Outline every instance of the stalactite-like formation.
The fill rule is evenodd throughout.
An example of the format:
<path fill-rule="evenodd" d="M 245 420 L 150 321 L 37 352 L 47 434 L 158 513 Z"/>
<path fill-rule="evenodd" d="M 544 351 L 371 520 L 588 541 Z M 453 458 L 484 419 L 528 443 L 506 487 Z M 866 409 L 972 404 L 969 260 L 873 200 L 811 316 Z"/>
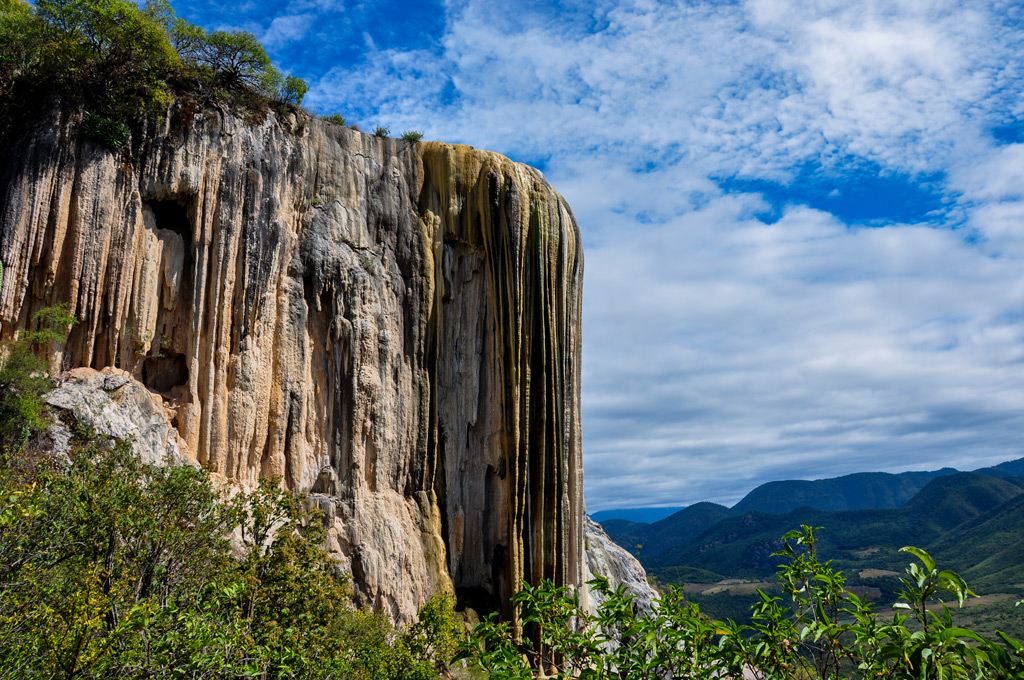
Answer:
<path fill-rule="evenodd" d="M 456 146 L 382 139 L 315 120 L 276 119 L 252 126 L 230 115 L 174 111 L 135 136 L 129 153 L 113 154 L 82 138 L 75 115 L 55 113 L 7 144 L 0 168 L 0 256 L 6 272 L 0 297 L 0 333 L 9 339 L 41 307 L 67 301 L 79 322 L 58 364 L 124 371 L 150 390 L 181 437 L 182 451 L 227 477 L 248 485 L 261 476 L 280 476 L 287 487 L 306 492 L 327 514 L 333 549 L 352 572 L 360 597 L 406 620 L 431 593 L 452 588 L 466 605 L 499 609 L 522 580 L 580 584 L 585 574 L 579 408 L 581 252 L 578 228 L 569 207 L 538 172 L 492 153 Z"/>
<path fill-rule="evenodd" d="M 582 260 L 578 229 L 571 211 L 537 171 L 496 155 L 448 145 L 428 144 L 420 147 L 424 172 L 419 208 L 441 254 L 440 327 L 464 327 L 465 319 L 481 315 L 476 332 L 486 335 L 478 341 L 491 389 L 485 401 L 476 407 L 494 411 L 489 428 L 470 428 L 465 448 L 445 438 L 435 443 L 444 472 L 449 526 L 457 526 L 459 549 L 452 552 L 454 574 L 467 531 L 482 550 L 473 563 L 492 564 L 494 591 L 503 603 L 521 580 L 551 579 L 562 585 L 582 582 L 580 519 L 583 515 L 579 409 L 579 338 Z M 460 354 L 450 355 L 442 349 L 437 354 L 442 385 L 458 377 Z M 437 393 L 441 405 L 438 431 L 447 434 L 460 419 L 443 390 Z M 490 462 L 482 477 L 498 477 L 481 489 L 479 474 L 464 475 L 466 460 L 478 458 L 477 451 L 484 452 Z M 442 346 L 454 340 L 455 333 L 442 330 Z M 497 507 L 483 508 L 481 499 L 498 501 Z M 463 284 L 475 277 L 481 279 L 474 287 Z"/>

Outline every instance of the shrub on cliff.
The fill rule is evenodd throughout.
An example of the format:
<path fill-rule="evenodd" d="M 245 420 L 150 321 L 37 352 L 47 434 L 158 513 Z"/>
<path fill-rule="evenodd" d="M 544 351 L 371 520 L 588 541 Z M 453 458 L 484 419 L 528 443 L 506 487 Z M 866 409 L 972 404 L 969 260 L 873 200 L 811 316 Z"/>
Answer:
<path fill-rule="evenodd" d="M 47 353 L 51 345 L 64 343 L 71 326 L 77 321 L 68 313 L 67 304 L 38 310 L 33 316 L 34 330 L 27 329 L 21 332 L 17 341 L 8 344 L 5 350 L 7 355 L 0 367 L 0 456 L 15 455 L 21 450 L 32 433 L 45 427 L 42 395 L 52 387 L 47 365 L 38 355 Z"/>
<path fill-rule="evenodd" d="M 818 559 L 816 530 L 806 526 L 784 536 L 779 580 L 791 599 L 788 603 L 759 591 L 760 601 L 753 609 L 753 624 L 746 626 L 712 620 L 702 615 L 696 604 L 686 602 L 680 589 L 669 590 L 650 617 L 637 616 L 623 587 L 613 592 L 602 578 L 590 583 L 607 598 L 594 615 L 582 610 L 576 592 L 545 582 L 535 588 L 527 585 L 512 599 L 524 622 L 524 634 L 518 639 L 510 625 L 491 618 L 477 626 L 460 656 L 472 658 L 496 680 L 524 680 L 532 677 L 633 680 L 652 678 L 754 678 L 758 680 L 868 680 L 952 679 L 1018 680 L 1024 677 L 1024 647 L 1000 632 L 996 642 L 954 625 L 950 610 L 939 600 L 942 593 L 962 604 L 970 592 L 960 576 L 937 568 L 929 554 L 916 548 L 904 548 L 918 560 L 910 565 L 891 618 L 885 620 L 845 587 L 843 575 Z"/>
<path fill-rule="evenodd" d="M 80 106 L 96 115 L 122 124 L 165 108 L 176 88 L 207 99 L 224 99 L 251 104 L 250 95 L 299 106 L 308 87 L 302 79 L 279 72 L 256 37 L 247 32 L 207 31 L 175 16 L 168 0 L 150 0 L 141 7 L 129 0 L 38 0 L 33 6 L 21 0 L 0 0 L 0 98 L 7 107 L 19 107 L 25 98 L 14 96 L 15 89 L 38 100 L 38 95 L 52 91 L 66 105 Z"/>
<path fill-rule="evenodd" d="M 397 630 L 384 617 L 351 608 L 348 582 L 324 550 L 321 518 L 305 513 L 302 500 L 281 490 L 275 480 L 263 481 L 256 490 L 224 500 L 204 470 L 188 466 L 161 466 L 141 463 L 128 442 L 103 439 L 80 429 L 66 469 L 47 456 L 8 456 L 0 460 L 0 621 L 0 678 L 243 678 L 361 678 L 367 680 L 432 680 L 438 676 L 433 657 L 418 652 L 415 633 Z M 446 633 L 428 612 L 429 637 L 435 641 Z"/>
<path fill-rule="evenodd" d="M 170 32 L 175 47 L 186 67 L 186 75 L 192 77 L 204 94 L 229 98 L 232 92 L 254 91 L 281 102 L 300 105 L 308 88 L 304 80 L 291 75 L 285 76 L 274 67 L 264 48 L 253 34 L 245 31 L 216 31 L 211 33 L 180 18 L 172 21 Z"/>

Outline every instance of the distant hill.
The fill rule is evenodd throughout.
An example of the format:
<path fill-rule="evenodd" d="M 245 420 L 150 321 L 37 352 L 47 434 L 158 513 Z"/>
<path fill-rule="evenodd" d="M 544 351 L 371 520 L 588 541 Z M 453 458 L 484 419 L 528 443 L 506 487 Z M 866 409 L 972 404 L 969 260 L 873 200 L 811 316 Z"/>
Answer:
<path fill-rule="evenodd" d="M 930 548 L 938 563 L 959 572 L 972 588 L 980 592 L 991 591 L 1002 588 L 1009 584 L 1024 590 L 1024 494 L 1020 494 L 1008 501 L 968 521 L 946 534 Z"/>
<path fill-rule="evenodd" d="M 676 506 L 672 507 L 634 508 L 598 511 L 590 515 L 591 519 L 604 525 L 605 521 L 616 519 L 626 520 L 633 523 L 652 523 L 665 518 L 683 509 L 686 506 Z"/>
<path fill-rule="evenodd" d="M 774 482 L 757 488 L 732 509 L 711 503 L 698 503 L 650 524 L 614 519 L 601 522 L 610 536 L 642 561 L 650 576 L 665 584 L 687 584 L 687 594 L 710 616 L 747 621 L 756 588 L 766 588 L 771 595 L 783 595 L 773 576 L 783 558 L 771 556 L 781 547 L 780 536 L 804 524 L 824 528 L 818 533 L 820 554 L 845 574 L 847 584 L 880 606 L 893 602 L 900 587 L 899 577 L 912 559 L 898 548 L 911 544 L 931 551 L 939 566 L 961 572 L 970 587 L 980 594 L 1008 594 L 956 612 L 957 620 L 986 631 L 1005 630 L 1024 638 L 1024 626 L 1013 602 L 1024 595 L 1024 458 L 962 474 L 948 467 L 934 472 L 858 474 L 811 482 Z M 760 510 L 739 511 L 748 506 L 787 511 L 778 514 Z M 901 507 L 865 508 L 856 506 L 875 503 Z M 844 509 L 831 510 L 809 507 L 812 503 Z M 778 494 L 792 493 L 796 498 L 778 500 Z M 809 503 L 803 507 L 789 507 L 798 502 Z"/>
<path fill-rule="evenodd" d="M 1002 463 L 995 466 L 978 469 L 976 472 L 993 476 L 1020 478 L 1022 484 L 1024 481 L 1024 458 L 1019 459 Z"/>
<path fill-rule="evenodd" d="M 935 478 L 956 473 L 954 468 L 944 468 L 936 471 L 920 472 L 908 472 L 897 474 L 878 472 L 857 473 L 834 478 L 815 480 L 792 480 L 768 482 L 754 489 L 732 508 L 740 514 L 753 511 L 782 514 L 804 506 L 831 511 L 900 507 Z"/>
<path fill-rule="evenodd" d="M 632 522 L 622 519 L 610 519 L 600 522 L 600 525 L 613 541 L 623 547 L 630 546 L 626 549 L 632 550 L 640 540 L 643 530 L 649 527 L 649 524 Z"/>
<path fill-rule="evenodd" d="M 896 550 L 905 545 L 927 546 L 967 521 L 974 519 L 1023 494 L 1024 489 L 1009 480 L 975 473 L 959 473 L 934 479 L 902 508 L 831 512 L 805 507 L 780 515 L 758 512 L 751 512 L 723 519 L 697 537 L 656 554 L 640 552 L 641 561 L 656 572 L 670 568 L 686 567 L 733 577 L 763 577 L 773 573 L 779 559 L 770 555 L 781 546 L 779 539 L 784 533 L 805 524 L 825 527 L 820 534 L 822 554 L 833 557 L 842 568 L 884 567 L 907 562 L 905 556 L 896 556 Z"/>
<path fill-rule="evenodd" d="M 735 514 L 732 510 L 724 506 L 708 502 L 701 502 L 685 508 L 659 521 L 649 524 L 640 524 L 618 520 L 609 520 L 601 522 L 602 527 L 614 541 L 635 554 L 655 555 L 679 544 L 693 539 L 722 520 Z"/>
<path fill-rule="evenodd" d="M 994 508 L 1024 492 L 1014 479 L 995 477 L 975 472 L 966 472 L 936 479 L 931 482 L 901 508 L 902 513 L 914 518 L 920 527 L 927 527 L 937 532 L 946 532 Z"/>
<path fill-rule="evenodd" d="M 757 511 L 775 514 L 784 514 L 801 507 L 811 507 L 828 511 L 895 508 L 902 506 L 934 479 L 959 473 L 955 468 L 946 467 L 936 471 L 915 471 L 900 473 L 867 472 L 816 480 L 784 480 L 765 483 L 752 490 L 731 509 L 737 514 Z M 687 508 L 681 506 L 671 507 L 630 508 L 598 511 L 589 516 L 603 525 L 610 536 L 622 528 L 610 529 L 606 523 L 611 520 L 624 520 L 634 524 L 652 524 L 661 521 Z M 1024 487 L 1024 458 L 976 470 L 980 474 L 1003 478 Z"/>
<path fill-rule="evenodd" d="M 1010 582 L 1024 584 L 1024 479 L 1024 458 L 964 474 L 948 468 L 930 472 L 888 473 L 861 473 L 825 480 L 772 482 L 756 488 L 732 509 L 712 503 L 697 503 L 649 524 L 622 518 L 604 519 L 601 523 L 610 537 L 638 557 L 651 573 L 668 582 L 715 582 L 715 577 L 764 579 L 772 575 L 780 559 L 771 556 L 780 546 L 780 536 L 802 524 L 825 527 L 820 534 L 822 554 L 836 560 L 836 566 L 854 575 L 863 570 L 902 572 L 908 557 L 897 550 L 904 545 L 941 548 L 943 561 L 988 588 Z M 987 556 L 974 568 L 980 554 Z"/>

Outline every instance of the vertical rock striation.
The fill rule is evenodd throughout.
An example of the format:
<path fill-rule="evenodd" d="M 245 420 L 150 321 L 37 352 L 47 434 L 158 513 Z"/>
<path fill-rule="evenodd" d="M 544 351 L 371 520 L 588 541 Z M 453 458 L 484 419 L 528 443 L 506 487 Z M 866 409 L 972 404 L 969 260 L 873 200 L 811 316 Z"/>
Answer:
<path fill-rule="evenodd" d="M 360 597 L 404 620 L 433 592 L 452 589 L 468 604 L 489 610 L 502 607 L 521 579 L 580 585 L 585 575 L 579 397 L 582 260 L 578 227 L 569 207 L 538 172 L 497 155 L 461 146 L 382 139 L 315 120 L 269 118 L 250 125 L 230 114 L 179 109 L 136 134 L 130 153 L 112 154 L 81 137 L 75 116 L 54 113 L 8 147 L 0 168 L 0 257 L 5 269 L 0 301 L 0 335 L 10 339 L 43 306 L 66 302 L 79 322 L 55 365 L 122 369 L 157 395 L 186 455 L 247 486 L 262 476 L 280 476 L 286 488 L 304 492 L 326 513 L 333 548 L 353 574 Z"/>

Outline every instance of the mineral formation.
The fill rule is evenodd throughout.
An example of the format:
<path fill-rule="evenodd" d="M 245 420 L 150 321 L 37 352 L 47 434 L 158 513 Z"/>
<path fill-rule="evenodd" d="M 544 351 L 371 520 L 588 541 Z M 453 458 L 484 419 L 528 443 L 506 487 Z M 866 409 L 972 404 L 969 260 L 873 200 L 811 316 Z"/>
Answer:
<path fill-rule="evenodd" d="M 7 143 L 0 167 L 0 257 L 5 269 L 0 301 L 0 336 L 10 340 L 43 307 L 66 302 L 78 322 L 65 346 L 51 349 L 53 370 L 82 367 L 132 381 L 127 391 L 150 423 L 147 398 L 174 432 L 146 425 L 157 451 L 165 447 L 245 486 L 272 475 L 325 511 L 332 549 L 352 572 L 360 599 L 407 621 L 432 593 L 449 589 L 478 610 L 504 609 L 521 580 L 580 585 L 586 577 L 579 404 L 582 256 L 578 225 L 568 205 L 536 170 L 470 147 L 380 138 L 300 115 L 245 121 L 227 111 L 178 108 L 134 132 L 130 147 L 115 154 L 81 136 L 78 115 L 54 112 Z M 79 373 L 77 380 L 96 383 L 95 374 Z"/>

